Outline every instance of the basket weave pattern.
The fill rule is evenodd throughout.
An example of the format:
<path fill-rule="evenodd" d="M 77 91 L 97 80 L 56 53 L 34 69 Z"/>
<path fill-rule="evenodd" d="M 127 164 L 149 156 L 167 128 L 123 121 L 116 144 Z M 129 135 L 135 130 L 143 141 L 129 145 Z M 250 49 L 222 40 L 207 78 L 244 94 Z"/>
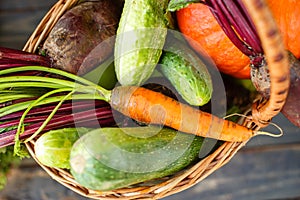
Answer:
<path fill-rule="evenodd" d="M 242 143 L 230 142 L 226 142 L 217 149 L 211 154 L 193 166 L 171 177 L 166 177 L 158 184 L 147 186 L 142 186 L 102 192 L 90 190 L 79 185 L 73 178 L 69 172 L 61 169 L 48 167 L 43 165 L 36 159 L 34 150 L 35 140 L 26 143 L 26 146 L 32 156 L 41 167 L 54 179 L 63 185 L 76 192 L 86 197 L 93 199 L 159 199 L 179 192 L 193 186 L 230 161 L 231 159 L 248 141 Z M 270 72 L 271 86 L 271 95 L 270 99 L 253 102 L 252 109 L 248 117 L 242 117 L 240 120 L 243 125 L 254 130 L 257 130 L 267 125 L 272 118 L 279 113 L 285 102 L 287 96 L 289 84 L 289 67 L 286 53 L 279 34 L 271 35 L 270 33 L 275 31 L 278 33 L 276 25 L 268 8 L 263 0 L 245 0 L 243 1 L 249 12 L 256 26 L 261 39 Z M 59 0 L 49 11 L 35 30 L 23 49 L 29 52 L 36 52 L 39 46 L 47 36 L 56 22 L 63 14 L 67 10 L 76 4 L 78 0 Z"/>

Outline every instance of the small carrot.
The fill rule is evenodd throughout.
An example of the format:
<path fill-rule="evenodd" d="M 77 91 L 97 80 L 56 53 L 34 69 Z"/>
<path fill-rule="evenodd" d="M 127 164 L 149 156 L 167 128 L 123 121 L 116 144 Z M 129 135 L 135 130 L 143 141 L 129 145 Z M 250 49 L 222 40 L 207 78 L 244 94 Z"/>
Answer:
<path fill-rule="evenodd" d="M 161 124 L 183 132 L 194 134 L 198 136 L 207 137 L 222 140 L 224 141 L 239 142 L 245 141 L 251 138 L 255 134 L 252 130 L 246 127 L 242 126 L 230 121 L 219 118 L 209 113 L 203 112 L 200 110 L 179 102 L 158 92 L 153 91 L 145 88 L 133 86 L 121 86 L 113 89 L 110 101 L 110 105 L 116 110 L 127 116 L 144 123 Z"/>

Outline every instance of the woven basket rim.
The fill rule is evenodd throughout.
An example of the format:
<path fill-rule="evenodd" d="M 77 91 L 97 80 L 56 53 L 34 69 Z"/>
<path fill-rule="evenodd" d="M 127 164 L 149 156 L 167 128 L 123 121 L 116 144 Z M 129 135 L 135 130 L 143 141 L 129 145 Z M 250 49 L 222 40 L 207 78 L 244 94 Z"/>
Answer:
<path fill-rule="evenodd" d="M 90 190 L 78 184 L 67 170 L 52 168 L 45 166 L 38 161 L 35 155 L 34 149 L 35 141 L 33 140 L 25 144 L 28 150 L 31 155 L 40 166 L 56 181 L 68 188 L 83 196 L 93 199 L 124 199 L 128 200 L 135 199 L 159 199 L 177 193 L 193 186 L 201 181 L 218 169 L 228 163 L 232 158 L 248 141 L 242 142 L 225 142 L 212 153 L 191 167 L 182 171 L 174 176 L 156 185 L 131 188 L 126 188 L 105 192 Z M 275 69 L 270 69 L 271 73 L 271 87 L 272 88 L 271 97 L 267 102 L 254 102 L 252 108 L 252 116 L 248 117 L 241 117 L 242 124 L 247 127 L 256 130 L 265 125 L 278 113 L 284 102 L 276 103 L 276 100 L 281 99 L 285 100 L 287 96 L 286 92 L 279 94 L 278 91 L 287 90 L 288 80 L 282 81 L 278 83 L 279 76 L 278 67 L 276 62 L 272 62 L 273 56 L 278 54 L 278 44 L 283 50 L 281 38 L 276 39 L 275 44 L 270 44 L 266 28 L 277 30 L 275 25 L 266 6 L 260 7 L 258 5 L 265 4 L 264 0 L 243 0 L 251 15 L 255 24 L 259 27 L 259 36 L 264 39 L 262 42 L 264 48 L 271 46 L 273 49 L 266 51 L 266 56 L 271 62 Z M 76 4 L 78 0 L 59 0 L 48 12 L 42 20 L 24 46 L 23 50 L 30 52 L 36 52 L 39 46 L 57 21 L 63 14 L 67 10 Z M 280 74 L 284 73 L 288 77 L 289 73 L 288 69 L 282 73 L 282 65 Z M 266 19 L 268 25 L 264 24 L 264 20 L 260 19 Z M 281 63 L 288 63 L 284 59 Z M 277 49 L 273 51 L 274 45 Z"/>

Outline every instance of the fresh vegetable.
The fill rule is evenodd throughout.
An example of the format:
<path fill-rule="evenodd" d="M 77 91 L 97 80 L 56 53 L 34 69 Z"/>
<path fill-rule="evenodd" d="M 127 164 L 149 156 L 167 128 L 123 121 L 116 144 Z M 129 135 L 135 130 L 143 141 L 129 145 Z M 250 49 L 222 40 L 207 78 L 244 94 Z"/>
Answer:
<path fill-rule="evenodd" d="M 155 127 L 149 127 L 119 128 L 104 128 L 95 130 L 84 135 L 75 143 L 71 151 L 70 164 L 71 162 L 71 173 L 79 184 L 84 186 L 90 189 L 103 191 L 126 187 L 134 184 L 170 175 L 175 173 L 188 166 L 198 160 L 198 155 L 202 144 L 203 138 L 181 133 L 171 129 Z"/>
<path fill-rule="evenodd" d="M 291 82 L 289 90 L 289 93 L 285 103 L 281 111 L 286 118 L 296 126 L 300 127 L 300 108 L 299 104 L 300 100 L 300 61 L 291 53 L 289 53 L 289 59 L 291 67 L 290 66 L 291 71 L 290 72 Z"/>
<path fill-rule="evenodd" d="M 300 45 L 299 47 L 300 39 L 299 34 L 300 34 L 299 30 L 300 30 L 299 16 L 300 10 L 300 1 L 290 0 L 266 0 L 267 3 L 280 30 L 286 49 L 290 51 L 295 57 L 299 59 L 300 57 Z"/>
<path fill-rule="evenodd" d="M 114 46 L 114 36 L 115 36 L 122 8 L 121 4 L 118 1 L 103 0 L 99 1 L 87 1 L 79 4 L 67 11 L 57 22 L 44 42 L 41 52 L 44 53 L 52 59 L 55 67 L 72 73 L 81 75 L 86 73 L 96 67 L 110 56 L 112 55 Z"/>
<path fill-rule="evenodd" d="M 84 134 L 91 130 L 80 126 L 79 128 L 66 128 L 62 129 L 52 130 L 43 134 L 39 137 L 35 143 L 34 149 L 36 157 L 42 164 L 51 167 L 70 169 L 70 154 L 73 144 Z"/>
<path fill-rule="evenodd" d="M 114 58 L 110 57 L 100 65 L 94 69 L 83 76 L 84 78 L 89 80 L 105 88 L 106 89 L 113 89 L 117 83 L 117 78 L 115 72 L 115 68 L 114 64 L 113 59 Z"/>
<path fill-rule="evenodd" d="M 172 84 L 187 103 L 197 106 L 201 106 L 209 102 L 211 98 L 212 92 L 212 81 L 209 73 L 203 60 L 190 49 L 186 46 L 182 42 L 178 40 L 172 39 L 165 46 L 165 50 L 162 55 L 160 62 L 160 69 L 162 73 Z"/>
<path fill-rule="evenodd" d="M 250 129 L 227 120 L 224 120 L 210 114 L 181 103 L 160 93 L 149 90 L 141 87 L 129 86 L 124 86 L 120 87 L 113 88 L 110 101 L 110 105 L 115 109 L 127 116 L 141 122 L 155 124 L 162 124 L 180 131 L 197 135 L 199 136 L 213 138 L 226 141 L 243 141 L 247 140 L 253 136 L 254 132 Z"/>
<path fill-rule="evenodd" d="M 233 37 L 228 38 L 228 37 L 223 30 L 224 25 L 221 27 L 209 8 L 210 6 L 209 1 L 205 1 L 208 6 L 202 3 L 193 3 L 182 9 L 179 9 L 176 13 L 179 28 L 182 33 L 187 36 L 187 39 L 195 49 L 201 52 L 204 50 L 209 54 L 216 63 L 220 70 L 223 72 L 239 78 L 250 78 L 250 66 L 249 68 L 250 59 L 237 48 L 233 42 Z M 297 21 L 300 7 L 300 2 L 292 0 L 285 1 L 279 0 L 280 1 L 267 0 L 268 5 L 271 10 L 275 20 L 278 25 L 286 47 L 289 50 L 298 58 L 300 57 L 300 50 L 299 46 L 300 40 L 299 36 L 300 25 Z M 252 48 L 255 48 L 248 36 L 247 38 L 247 43 L 250 41 Z M 227 17 L 234 16 L 234 14 L 226 13 Z M 232 17 L 233 20 L 237 20 L 241 17 Z M 229 12 L 236 12 L 231 8 Z M 220 5 L 223 3 L 216 3 L 216 5 Z M 216 8 L 211 9 L 216 11 Z M 245 29 L 241 28 L 242 30 L 247 31 Z M 219 10 L 218 13 L 222 13 Z"/>
<path fill-rule="evenodd" d="M 186 7 L 190 4 L 195 3 L 199 3 L 200 0 L 170 0 L 168 6 L 168 10 L 173 12 L 181 9 Z"/>
<path fill-rule="evenodd" d="M 250 78 L 249 58 L 240 51 L 239 50 L 226 35 L 221 27 L 212 14 L 208 6 L 204 4 L 200 3 L 193 3 L 184 8 L 177 11 L 176 16 L 178 24 L 179 29 L 183 34 L 192 47 L 199 53 L 203 53 L 203 51 L 209 55 L 213 60 L 220 71 L 238 78 Z"/>
<path fill-rule="evenodd" d="M 168 0 L 155 0 L 157 1 L 149 0 L 126 0 L 124 6 L 117 33 L 115 45 L 115 67 L 117 78 L 121 85 L 140 85 L 146 81 L 150 77 L 160 58 L 167 34 L 168 20 L 166 13 L 166 9 L 168 4 Z"/>

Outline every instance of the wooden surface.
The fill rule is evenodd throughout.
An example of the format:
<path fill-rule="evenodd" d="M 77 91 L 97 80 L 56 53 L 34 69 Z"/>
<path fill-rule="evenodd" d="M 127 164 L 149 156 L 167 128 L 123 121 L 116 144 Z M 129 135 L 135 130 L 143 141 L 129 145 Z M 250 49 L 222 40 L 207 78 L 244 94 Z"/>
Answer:
<path fill-rule="evenodd" d="M 203 181 L 195 186 L 181 193 L 165 198 L 165 200 L 178 200 L 182 199 L 189 200 L 199 199 L 206 200 L 237 200 L 300 199 L 300 129 L 291 125 L 281 114 L 272 120 L 284 130 L 284 136 L 277 138 L 273 138 L 265 136 L 258 136 L 254 138 L 240 151 L 235 156 L 230 162 Z M 10 174 L 7 187 L 2 191 L 0 191 L 0 200 L 77 200 L 86 199 L 72 192 L 54 181 L 39 167 L 35 164 L 33 160 L 29 159 L 22 162 L 21 166 L 12 170 Z M 35 0 L 0 0 L 0 46 L 21 49 L 39 21 L 45 13 L 56 1 L 52 0 L 43 1 Z M 267 130 L 275 131 L 279 131 L 273 128 Z"/>
<path fill-rule="evenodd" d="M 1 33 L 0 41 L 0 45 L 2 46 L 21 49 L 40 20 L 45 13 L 56 1 L 52 0 L 40 1 L 34 0 L 36 1 L 30 0 L 0 0 L 0 35 Z"/>

